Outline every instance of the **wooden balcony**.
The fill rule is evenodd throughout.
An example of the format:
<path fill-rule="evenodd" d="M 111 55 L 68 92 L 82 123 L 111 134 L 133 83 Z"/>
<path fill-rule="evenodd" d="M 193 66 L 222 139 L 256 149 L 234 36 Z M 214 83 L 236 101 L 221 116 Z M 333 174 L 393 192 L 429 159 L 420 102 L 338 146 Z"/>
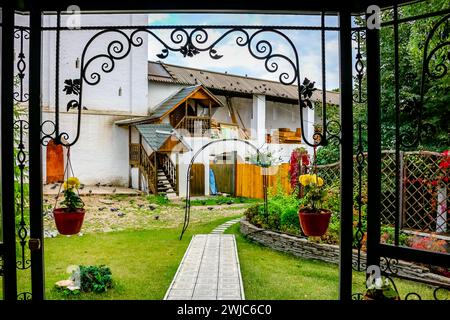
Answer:
<path fill-rule="evenodd" d="M 211 118 L 209 117 L 187 116 L 185 116 L 178 124 L 175 128 L 178 129 L 183 129 L 187 130 L 190 134 L 192 136 L 204 136 L 211 127 Z"/>

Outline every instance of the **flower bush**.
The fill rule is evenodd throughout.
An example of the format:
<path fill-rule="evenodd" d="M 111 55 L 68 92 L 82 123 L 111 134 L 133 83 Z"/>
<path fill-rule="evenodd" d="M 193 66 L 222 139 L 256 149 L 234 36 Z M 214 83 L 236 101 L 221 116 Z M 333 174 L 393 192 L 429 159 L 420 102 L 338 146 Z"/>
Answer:
<path fill-rule="evenodd" d="M 322 187 L 324 184 L 324 180 L 320 177 L 315 174 L 304 174 L 299 177 L 299 181 L 302 186 L 305 187 L 305 192 L 304 196 L 301 200 L 301 206 L 309 209 L 314 212 L 319 212 L 322 208 L 323 202 L 327 194 L 326 190 Z"/>
<path fill-rule="evenodd" d="M 292 189 L 295 189 L 299 187 L 298 184 L 299 184 L 298 179 L 301 173 L 301 167 L 304 166 L 308 166 L 310 163 L 309 156 L 306 149 L 301 147 L 297 148 L 292 151 L 289 164 L 290 164 L 289 169 L 289 173 L 290 181 Z"/>
<path fill-rule="evenodd" d="M 64 199 L 61 203 L 61 204 L 65 209 L 66 207 L 66 211 L 76 211 L 76 209 L 80 209 L 84 207 L 84 203 L 80 197 L 79 196 L 77 190 L 80 186 L 80 182 L 78 178 L 74 177 L 70 177 L 64 182 L 63 186 L 64 190 Z"/>
<path fill-rule="evenodd" d="M 293 234 L 300 234 L 300 225 L 298 219 L 298 213 L 299 200 L 296 193 L 290 194 L 285 194 L 281 188 L 270 189 L 269 194 L 267 215 L 265 214 L 263 204 L 258 204 L 253 206 L 246 210 L 245 214 L 248 221 L 257 226 L 262 228 L 285 232 Z"/>
<path fill-rule="evenodd" d="M 411 237 L 409 240 L 409 245 L 410 247 L 415 249 L 431 251 L 445 253 L 447 252 L 446 245 L 447 247 L 447 242 L 444 240 L 438 239 L 435 235 L 431 235 L 426 237 L 418 236 Z"/>

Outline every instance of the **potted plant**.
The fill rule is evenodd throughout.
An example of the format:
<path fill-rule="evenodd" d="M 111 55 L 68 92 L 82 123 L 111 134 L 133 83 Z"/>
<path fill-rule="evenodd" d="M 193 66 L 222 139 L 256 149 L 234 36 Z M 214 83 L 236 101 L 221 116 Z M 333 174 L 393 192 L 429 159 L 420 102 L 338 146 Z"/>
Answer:
<path fill-rule="evenodd" d="M 301 206 L 298 213 L 301 227 L 305 236 L 321 236 L 326 233 L 330 221 L 331 211 L 326 209 L 321 208 L 322 202 L 326 196 L 326 192 L 322 187 L 324 183 L 323 179 L 315 174 L 304 174 L 299 177 L 299 182 L 304 188 L 304 195 L 301 201 Z"/>
<path fill-rule="evenodd" d="M 397 291 L 392 286 L 388 278 L 384 279 L 384 281 L 380 278 L 368 287 L 363 297 L 363 300 L 400 300 L 400 297 Z"/>
<path fill-rule="evenodd" d="M 77 190 L 80 185 L 79 179 L 75 177 L 71 177 L 66 180 L 63 185 L 64 191 L 64 199 L 61 203 L 62 207 L 53 209 L 53 212 L 55 223 L 59 233 L 65 235 L 71 235 L 79 233 L 84 219 L 85 214 L 84 203 L 78 194 Z"/>

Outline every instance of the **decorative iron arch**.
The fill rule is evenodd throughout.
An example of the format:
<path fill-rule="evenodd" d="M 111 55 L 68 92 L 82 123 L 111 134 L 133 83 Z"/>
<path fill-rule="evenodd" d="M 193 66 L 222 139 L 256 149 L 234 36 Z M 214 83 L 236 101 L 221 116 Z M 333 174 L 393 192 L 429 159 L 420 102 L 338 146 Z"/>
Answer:
<path fill-rule="evenodd" d="M 198 155 L 208 147 L 214 144 L 221 142 L 241 142 L 246 144 L 253 148 L 257 153 L 257 158 L 261 154 L 260 149 L 253 144 L 247 140 L 245 140 L 234 138 L 229 138 L 227 139 L 220 139 L 211 141 L 200 148 L 194 155 L 191 159 L 188 168 L 187 173 L 186 192 L 185 209 L 185 213 L 183 226 L 181 234 L 179 239 L 181 240 L 189 224 L 190 216 L 190 179 L 191 169 L 194 162 Z M 264 192 L 265 194 L 267 186 L 263 183 Z M 266 202 L 264 206 L 267 206 Z"/>
<path fill-rule="evenodd" d="M 100 72 L 109 73 L 114 70 L 116 61 L 126 58 L 134 47 L 139 47 L 143 45 L 144 41 L 140 33 L 145 33 L 153 37 L 164 47 L 157 58 L 163 59 L 167 58 L 170 52 L 179 52 L 185 57 L 192 57 L 202 52 L 208 52 L 210 57 L 216 60 L 222 58 L 217 49 L 217 45 L 232 34 L 237 35 L 235 41 L 238 46 L 247 48 L 253 58 L 264 61 L 264 68 L 271 73 L 279 73 L 279 82 L 285 85 L 297 84 L 298 88 L 298 103 L 300 116 L 302 141 L 312 147 L 327 144 L 328 124 L 325 120 L 323 132 L 314 132 L 312 142 L 305 136 L 303 110 L 304 108 L 314 108 L 310 99 L 314 90 L 314 83 L 306 79 L 302 82 L 300 76 L 299 55 L 294 43 L 287 35 L 276 27 L 234 26 L 166 26 L 162 27 L 152 26 L 140 26 L 136 27 L 104 27 L 89 39 L 83 49 L 81 57 L 80 76 L 76 79 L 66 79 L 63 91 L 68 95 L 76 95 L 67 104 L 67 110 L 77 110 L 77 126 L 75 138 L 69 143 L 69 134 L 59 129 L 59 114 L 58 97 L 56 101 L 55 121 L 46 121 L 46 130 L 42 129 L 43 137 L 41 141 L 44 146 L 49 139 L 53 139 L 58 143 L 68 147 L 74 145 L 79 140 L 83 97 L 83 84 L 96 85 L 100 82 L 101 78 Z M 100 53 L 88 58 L 88 52 L 93 42 L 104 34 L 116 34 L 119 38 L 110 42 L 106 47 L 106 52 Z M 292 51 L 293 58 L 283 54 L 275 53 L 272 43 L 265 39 L 257 39 L 264 34 L 280 36 L 288 45 Z M 215 29 L 226 30 L 219 37 L 208 44 L 208 30 L 217 30 Z M 170 34 L 170 43 L 164 40 L 153 31 L 158 29 L 172 30 Z M 93 62 L 102 60 L 100 71 L 88 71 Z M 59 36 L 60 30 L 65 29 L 60 27 L 60 13 L 58 13 L 56 33 L 57 31 L 57 46 L 59 46 Z M 279 70 L 279 61 L 284 61 L 292 70 Z M 57 65 L 56 74 L 57 84 L 59 79 L 58 68 L 59 52 L 57 51 Z M 322 112 L 326 115 L 326 104 L 322 104 Z M 129 35 L 123 30 L 133 30 Z M 49 124 L 53 126 L 54 130 L 48 128 Z M 56 97 L 59 93 L 57 85 L 56 90 Z"/>

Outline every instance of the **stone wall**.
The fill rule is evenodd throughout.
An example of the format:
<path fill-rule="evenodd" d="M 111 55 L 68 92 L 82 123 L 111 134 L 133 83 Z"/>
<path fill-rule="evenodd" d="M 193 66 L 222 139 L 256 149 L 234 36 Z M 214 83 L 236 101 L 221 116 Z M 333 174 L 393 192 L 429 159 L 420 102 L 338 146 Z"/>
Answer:
<path fill-rule="evenodd" d="M 259 228 L 255 226 L 243 218 L 240 224 L 240 230 L 243 235 L 252 240 L 278 251 L 289 253 L 302 258 L 321 260 L 330 263 L 339 264 L 339 246 L 334 245 L 314 243 L 307 240 L 307 238 L 303 238 Z M 431 272 L 427 267 L 403 261 L 400 261 L 396 264 L 391 266 L 392 271 L 397 271 L 398 276 L 410 278 L 419 281 L 440 285 L 450 286 L 450 278 L 445 277 Z M 361 252 L 361 262 L 363 266 L 366 262 L 366 256 L 364 252 Z M 357 261 L 357 251 L 355 249 L 353 255 L 354 261 Z"/>

